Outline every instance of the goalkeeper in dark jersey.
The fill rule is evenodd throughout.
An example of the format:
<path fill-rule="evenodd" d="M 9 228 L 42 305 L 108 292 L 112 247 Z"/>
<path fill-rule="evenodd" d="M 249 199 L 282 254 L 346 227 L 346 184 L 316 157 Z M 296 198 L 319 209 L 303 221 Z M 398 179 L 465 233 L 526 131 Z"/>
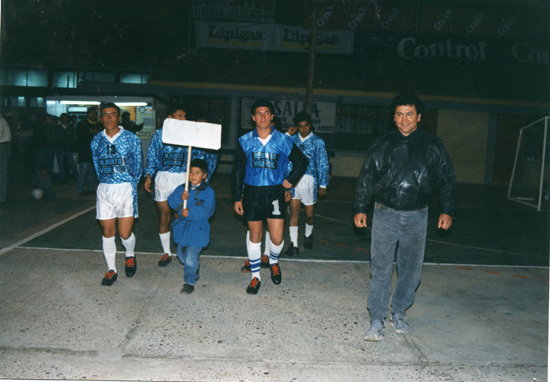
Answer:
<path fill-rule="evenodd" d="M 262 229 L 263 219 L 267 220 L 269 232 L 271 240 L 269 264 L 273 283 L 277 285 L 281 283 L 281 272 L 279 264 L 279 256 L 284 246 L 283 235 L 284 221 L 286 208 L 285 191 L 290 189 L 304 174 L 308 165 L 308 160 L 294 144 L 292 137 L 278 132 L 271 126 L 274 109 L 273 105 L 268 100 L 257 100 L 251 107 L 252 118 L 256 125 L 255 129 L 239 138 L 239 144 L 237 148 L 236 161 L 233 183 L 233 191 L 234 209 L 236 213 L 243 216 L 248 224 L 249 232 L 247 236 L 247 251 L 253 279 L 247 289 L 247 293 L 256 295 L 261 285 L 260 268 Z M 286 172 L 289 161 L 293 163 L 292 170 L 287 177 Z"/>

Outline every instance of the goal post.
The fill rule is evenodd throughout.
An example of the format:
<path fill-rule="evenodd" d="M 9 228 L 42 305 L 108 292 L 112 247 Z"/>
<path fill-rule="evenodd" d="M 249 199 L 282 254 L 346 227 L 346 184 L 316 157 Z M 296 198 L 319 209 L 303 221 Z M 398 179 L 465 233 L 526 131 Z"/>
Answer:
<path fill-rule="evenodd" d="M 516 154 L 507 196 L 508 199 L 537 208 L 539 212 L 542 207 L 543 201 L 548 202 L 549 191 L 548 186 L 550 166 L 548 162 L 549 158 L 547 154 L 548 140 L 548 126 L 550 118 L 547 116 L 540 119 L 522 128 L 521 128 L 517 145 Z"/>

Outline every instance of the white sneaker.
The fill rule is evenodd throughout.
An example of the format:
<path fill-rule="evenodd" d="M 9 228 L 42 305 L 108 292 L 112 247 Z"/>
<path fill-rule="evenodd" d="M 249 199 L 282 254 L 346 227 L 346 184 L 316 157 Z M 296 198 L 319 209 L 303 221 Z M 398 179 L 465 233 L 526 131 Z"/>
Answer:
<path fill-rule="evenodd" d="M 394 327 L 396 333 L 403 334 L 409 333 L 410 329 L 409 325 L 404 321 L 404 317 L 398 314 L 393 314 L 390 323 L 390 325 Z"/>
<path fill-rule="evenodd" d="M 367 341 L 382 341 L 384 337 L 384 327 L 383 322 L 379 320 L 376 320 L 372 322 L 370 327 L 366 333 L 365 336 L 364 340 Z"/>

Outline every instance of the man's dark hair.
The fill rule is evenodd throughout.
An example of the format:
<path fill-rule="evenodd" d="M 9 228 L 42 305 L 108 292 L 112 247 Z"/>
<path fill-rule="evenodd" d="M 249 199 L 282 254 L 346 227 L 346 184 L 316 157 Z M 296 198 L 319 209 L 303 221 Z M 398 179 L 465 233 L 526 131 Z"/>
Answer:
<path fill-rule="evenodd" d="M 59 117 L 60 119 L 64 117 L 64 116 L 68 118 L 66 119 L 69 119 L 69 114 L 65 113 L 62 113 Z"/>
<path fill-rule="evenodd" d="M 117 113 L 120 117 L 120 109 L 115 103 L 111 102 L 105 102 L 107 103 L 102 103 L 100 106 L 100 114 L 102 114 L 104 109 L 109 108 L 115 108 L 117 111 Z"/>
<path fill-rule="evenodd" d="M 207 162 L 203 159 L 196 158 L 198 159 L 193 159 L 191 162 L 190 167 L 197 167 L 201 169 L 201 170 L 204 174 L 208 174 L 208 166 Z"/>
<path fill-rule="evenodd" d="M 251 114 L 254 115 L 255 115 L 257 108 L 262 107 L 268 107 L 272 115 L 274 112 L 274 108 L 273 104 L 269 101 L 265 99 L 259 99 L 255 101 L 251 108 Z"/>
<path fill-rule="evenodd" d="M 294 118 L 294 126 L 298 126 L 299 123 L 305 121 L 307 121 L 310 125 L 312 122 L 312 120 L 310 114 L 304 111 L 297 113 L 296 116 Z"/>
<path fill-rule="evenodd" d="M 97 106 L 90 106 L 89 108 L 88 106 L 87 113 L 88 114 L 89 114 L 93 112 L 97 112 L 98 110 Z"/>
<path fill-rule="evenodd" d="M 126 111 L 124 112 L 123 112 L 121 116 L 122 118 L 127 117 L 129 118 L 131 114 L 129 113 L 131 112 Z"/>
<path fill-rule="evenodd" d="M 417 114 L 422 114 L 424 110 L 424 105 L 422 101 L 413 93 L 403 93 L 396 96 L 393 100 L 391 104 L 390 110 L 394 113 L 398 106 L 406 106 L 411 105 L 415 106 Z"/>
<path fill-rule="evenodd" d="M 172 103 L 174 104 L 170 104 L 167 109 L 167 114 L 168 116 L 172 115 L 178 110 L 182 110 L 186 112 L 187 112 L 183 105 L 180 103 Z"/>

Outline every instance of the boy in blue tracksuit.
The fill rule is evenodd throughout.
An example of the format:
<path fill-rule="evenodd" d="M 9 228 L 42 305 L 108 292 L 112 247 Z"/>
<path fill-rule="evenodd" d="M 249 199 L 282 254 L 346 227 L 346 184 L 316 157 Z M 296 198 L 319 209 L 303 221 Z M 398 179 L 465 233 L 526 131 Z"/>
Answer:
<path fill-rule="evenodd" d="M 209 244 L 210 238 L 210 231 L 209 218 L 213 215 L 215 208 L 215 194 L 212 188 L 207 184 L 206 180 L 208 173 L 208 163 L 202 159 L 194 159 L 191 163 L 189 174 L 190 189 L 185 192 L 185 184 L 178 186 L 168 198 L 168 203 L 171 209 L 177 212 L 178 219 L 173 223 L 173 237 L 177 247 L 177 256 L 184 265 L 184 286 L 180 293 L 190 293 L 194 292 L 194 286 L 199 277 L 198 271 L 200 266 L 199 257 L 201 250 Z M 187 200 L 187 208 L 183 208 L 184 200 Z"/>

